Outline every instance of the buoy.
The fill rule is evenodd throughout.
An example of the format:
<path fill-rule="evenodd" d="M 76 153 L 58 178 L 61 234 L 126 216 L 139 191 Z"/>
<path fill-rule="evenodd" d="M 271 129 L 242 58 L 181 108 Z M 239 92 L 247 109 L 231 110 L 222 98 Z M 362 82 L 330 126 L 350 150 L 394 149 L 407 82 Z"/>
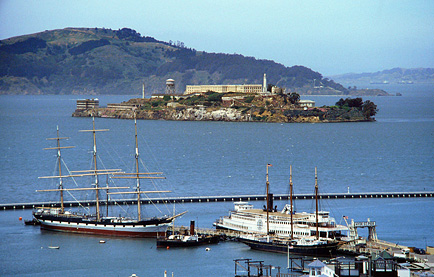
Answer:
<path fill-rule="evenodd" d="M 19 217 L 19 221 L 23 220 L 22 219 L 22 217 Z"/>
<path fill-rule="evenodd" d="M 171 247 L 167 246 L 166 249 L 169 249 Z"/>

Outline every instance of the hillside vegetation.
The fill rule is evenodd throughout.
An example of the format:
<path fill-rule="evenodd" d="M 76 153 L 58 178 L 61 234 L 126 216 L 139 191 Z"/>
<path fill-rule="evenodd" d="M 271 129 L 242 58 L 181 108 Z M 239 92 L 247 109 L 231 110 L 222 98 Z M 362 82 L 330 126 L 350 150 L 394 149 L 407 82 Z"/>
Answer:
<path fill-rule="evenodd" d="M 330 94 L 339 95 L 358 94 L 312 70 L 303 66 L 288 67 L 269 60 L 259 60 L 241 55 L 203 52 L 188 48 L 181 42 L 176 43 L 159 41 L 154 38 L 144 36 L 131 29 L 125 28 L 118 30 L 99 28 L 66 28 L 6 39 L 0 42 L 0 94 L 140 94 L 144 82 L 147 94 L 164 92 L 166 79 L 171 78 L 176 80 L 176 93 L 183 93 L 187 84 L 262 84 L 263 73 L 267 73 L 268 83 L 302 94 Z M 375 95 L 379 94 L 388 95 L 384 91 L 375 91 Z"/>

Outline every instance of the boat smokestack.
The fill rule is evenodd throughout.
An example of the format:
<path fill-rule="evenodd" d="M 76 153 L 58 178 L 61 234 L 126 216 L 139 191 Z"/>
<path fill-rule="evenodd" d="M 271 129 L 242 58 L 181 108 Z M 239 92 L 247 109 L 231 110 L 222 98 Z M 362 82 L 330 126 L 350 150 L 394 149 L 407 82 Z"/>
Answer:
<path fill-rule="evenodd" d="M 267 207 L 269 212 L 272 212 L 273 210 L 273 195 L 274 194 L 270 193 L 268 195 L 268 200 Z"/>
<path fill-rule="evenodd" d="M 195 233 L 195 229 L 194 231 L 195 227 L 195 221 L 190 221 L 190 234 L 192 237 Z"/>

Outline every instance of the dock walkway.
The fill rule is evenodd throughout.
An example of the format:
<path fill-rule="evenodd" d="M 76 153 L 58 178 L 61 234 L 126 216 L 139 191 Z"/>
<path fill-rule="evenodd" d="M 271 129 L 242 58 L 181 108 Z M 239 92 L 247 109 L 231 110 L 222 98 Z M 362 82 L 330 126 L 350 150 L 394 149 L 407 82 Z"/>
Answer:
<path fill-rule="evenodd" d="M 228 196 L 189 196 L 181 197 L 159 198 L 153 198 L 145 199 L 140 202 L 143 204 L 147 204 L 174 203 L 197 203 L 220 202 L 249 201 L 266 201 L 266 195 L 230 195 Z M 352 199 L 375 198 L 430 198 L 434 197 L 434 191 L 421 191 L 419 192 L 371 192 L 349 193 L 339 193 L 321 194 L 319 199 Z M 0 204 L 0 210 L 31 209 L 39 207 L 60 207 L 60 202 L 35 202 L 31 203 L 20 203 Z M 129 205 L 137 203 L 135 199 L 124 199 L 120 200 L 100 201 L 100 205 Z M 92 206 L 96 205 L 96 200 L 80 200 L 80 203 L 75 201 L 65 201 L 65 207 Z M 294 200 L 306 200 L 315 198 L 315 194 L 295 194 L 293 197 Z M 275 194 L 273 198 L 276 200 L 289 200 L 289 195 L 279 194 Z"/>

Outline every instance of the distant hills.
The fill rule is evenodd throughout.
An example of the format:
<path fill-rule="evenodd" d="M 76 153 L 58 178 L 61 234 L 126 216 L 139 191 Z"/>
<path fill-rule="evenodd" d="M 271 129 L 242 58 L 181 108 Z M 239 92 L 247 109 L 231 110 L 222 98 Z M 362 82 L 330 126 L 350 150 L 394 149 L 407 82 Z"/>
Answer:
<path fill-rule="evenodd" d="M 331 76 L 334 80 L 343 84 L 365 83 L 366 84 L 401 84 L 424 83 L 434 83 L 434 68 L 419 68 L 411 69 L 397 68 L 393 68 L 395 69 L 385 70 L 373 73 L 351 73 L 339 75 Z"/>
<path fill-rule="evenodd" d="M 296 66 L 288 67 L 270 60 L 261 60 L 234 54 L 209 53 L 188 48 L 181 42 L 164 42 L 151 37 L 144 36 L 129 28 L 114 30 L 102 28 L 67 28 L 11 38 L 0 41 L 0 94 L 140 94 L 144 82 L 147 94 L 164 92 L 166 79 L 170 78 L 176 80 L 176 93 L 183 93 L 187 84 L 262 84 L 263 73 L 267 74 L 268 83 L 302 94 L 365 95 L 388 95 L 382 90 L 363 91 L 351 90 L 304 66 Z"/>

